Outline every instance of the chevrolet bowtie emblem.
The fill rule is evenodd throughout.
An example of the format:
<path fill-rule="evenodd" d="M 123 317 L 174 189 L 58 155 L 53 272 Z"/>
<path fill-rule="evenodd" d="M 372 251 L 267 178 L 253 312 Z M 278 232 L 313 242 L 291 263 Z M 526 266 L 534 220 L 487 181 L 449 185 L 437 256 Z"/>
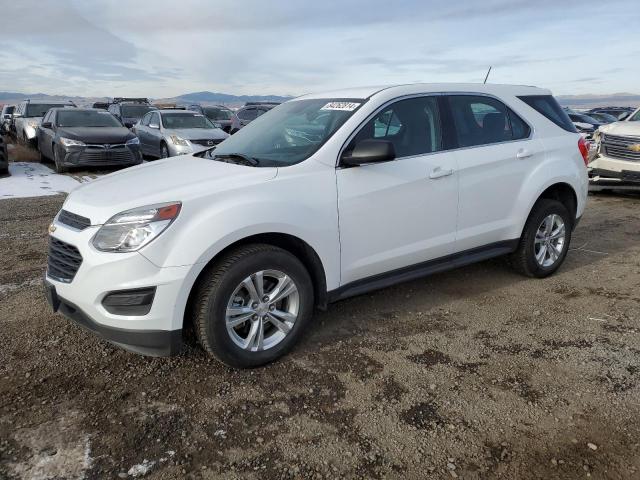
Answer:
<path fill-rule="evenodd" d="M 640 144 L 633 144 L 626 147 L 630 150 L 636 153 L 640 153 Z"/>
<path fill-rule="evenodd" d="M 52 233 L 56 231 L 56 226 L 54 224 L 50 224 L 48 228 L 49 233 Z"/>

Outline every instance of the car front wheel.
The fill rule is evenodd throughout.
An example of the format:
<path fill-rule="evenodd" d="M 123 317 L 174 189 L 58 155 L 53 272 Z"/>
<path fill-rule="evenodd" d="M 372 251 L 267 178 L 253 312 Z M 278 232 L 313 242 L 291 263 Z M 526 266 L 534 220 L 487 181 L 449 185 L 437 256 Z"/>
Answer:
<path fill-rule="evenodd" d="M 290 351 L 302 335 L 311 317 L 314 303 L 312 282 L 306 269 L 297 258 L 285 250 L 269 245 L 256 244 L 243 247 L 229 253 L 209 269 L 200 283 L 195 300 L 195 316 L 194 321 L 197 338 L 204 349 L 227 365 L 238 368 L 256 367 L 273 361 Z"/>
<path fill-rule="evenodd" d="M 526 223 L 518 248 L 511 256 L 511 263 L 518 271 L 528 276 L 542 278 L 552 274 L 561 266 L 567 254 L 573 228 L 573 219 L 564 205 L 557 200 L 545 199 L 540 199 L 534 207 Z"/>

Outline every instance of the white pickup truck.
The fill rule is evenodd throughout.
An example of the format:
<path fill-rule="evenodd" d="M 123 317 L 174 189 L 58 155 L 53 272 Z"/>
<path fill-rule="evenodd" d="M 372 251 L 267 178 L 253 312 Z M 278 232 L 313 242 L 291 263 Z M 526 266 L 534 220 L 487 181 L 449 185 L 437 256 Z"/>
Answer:
<path fill-rule="evenodd" d="M 624 120 L 603 126 L 595 133 L 594 138 L 597 144 L 597 156 L 588 164 L 591 188 L 601 190 L 614 188 L 621 189 L 640 189 L 640 108 Z"/>

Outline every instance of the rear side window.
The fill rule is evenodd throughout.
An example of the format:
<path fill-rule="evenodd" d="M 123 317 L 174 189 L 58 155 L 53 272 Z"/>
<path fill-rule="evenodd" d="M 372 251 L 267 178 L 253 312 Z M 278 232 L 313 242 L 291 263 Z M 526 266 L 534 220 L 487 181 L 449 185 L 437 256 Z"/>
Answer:
<path fill-rule="evenodd" d="M 449 96 L 449 101 L 456 131 L 457 143 L 459 147 L 466 147 L 492 144 L 529 138 L 530 129 L 527 124 L 502 102 L 490 97 L 466 95 Z"/>
<path fill-rule="evenodd" d="M 566 112 L 562 109 L 554 97 L 550 95 L 532 95 L 530 96 L 519 96 L 518 98 L 557 125 L 567 131 L 577 133 L 577 131 Z"/>

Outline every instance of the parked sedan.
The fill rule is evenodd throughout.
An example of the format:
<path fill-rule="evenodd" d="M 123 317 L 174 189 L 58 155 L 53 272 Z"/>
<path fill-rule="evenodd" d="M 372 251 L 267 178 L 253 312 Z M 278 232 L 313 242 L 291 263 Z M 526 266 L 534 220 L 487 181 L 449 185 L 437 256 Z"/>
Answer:
<path fill-rule="evenodd" d="M 248 103 L 243 107 L 238 110 L 232 120 L 231 129 L 229 133 L 233 134 L 257 118 L 278 105 L 274 103 L 261 103 L 256 102 L 252 103 Z"/>
<path fill-rule="evenodd" d="M 56 172 L 62 173 L 74 166 L 127 166 L 142 163 L 138 137 L 125 127 L 111 114 L 103 110 L 93 109 L 65 109 L 55 108 L 48 111 L 38 129 L 37 135 L 38 147 L 42 160 L 49 159 L 54 161 Z"/>
<path fill-rule="evenodd" d="M 218 126 L 224 131 L 228 133 L 230 132 L 235 115 L 233 111 L 226 107 L 221 105 L 202 106 L 198 104 L 189 104 L 186 109 L 200 113 L 207 117 L 214 125 Z"/>
<path fill-rule="evenodd" d="M 15 109 L 15 105 L 5 105 L 2 107 L 2 111 L 0 115 L 0 134 L 10 134 L 10 128 L 13 116 L 13 113 Z"/>
<path fill-rule="evenodd" d="M 568 115 L 578 132 L 582 134 L 588 139 L 592 139 L 593 135 L 598 128 L 604 124 L 586 114 L 578 113 L 579 112 L 568 111 Z"/>
<path fill-rule="evenodd" d="M 214 146 L 226 139 L 229 135 L 213 125 L 214 124 L 199 112 L 175 110 L 158 110 L 147 113 L 132 129 L 140 139 L 140 146 L 143 154 L 159 158 L 164 158 L 201 151 Z"/>

